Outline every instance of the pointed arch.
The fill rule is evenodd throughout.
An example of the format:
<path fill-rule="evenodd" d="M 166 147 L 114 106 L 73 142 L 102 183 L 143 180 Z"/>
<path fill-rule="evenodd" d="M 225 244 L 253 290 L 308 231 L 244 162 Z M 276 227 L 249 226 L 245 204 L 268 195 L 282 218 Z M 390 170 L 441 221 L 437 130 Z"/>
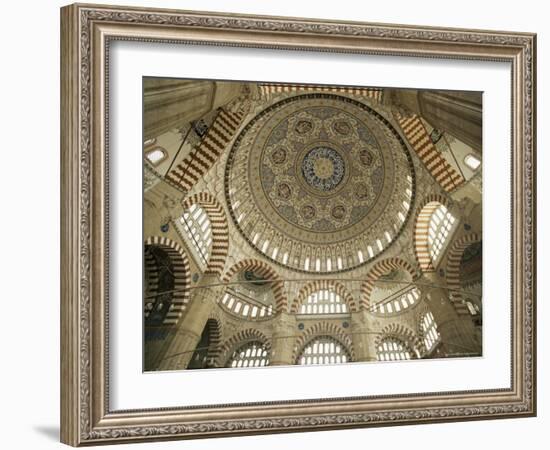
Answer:
<path fill-rule="evenodd" d="M 435 269 L 430 253 L 428 241 L 430 221 L 432 215 L 439 206 L 442 205 L 449 209 L 450 207 L 448 200 L 444 196 L 435 194 L 425 198 L 422 203 L 418 206 L 415 217 L 415 226 L 413 243 L 417 262 L 421 271 L 424 272 L 434 271 Z"/>
<path fill-rule="evenodd" d="M 314 338 L 324 336 L 328 336 L 335 339 L 345 347 L 352 361 L 356 359 L 352 341 L 349 333 L 339 326 L 332 322 L 317 322 L 305 330 L 303 334 L 296 340 L 295 346 L 293 352 L 293 360 L 297 364 L 297 360 L 305 346 Z"/>
<path fill-rule="evenodd" d="M 424 353 L 424 346 L 422 341 L 414 331 L 403 325 L 395 323 L 391 323 L 383 328 L 376 337 L 374 342 L 376 350 L 384 340 L 390 338 L 398 340 L 402 342 L 410 348 L 415 354 L 417 358 L 421 358 Z"/>
<path fill-rule="evenodd" d="M 220 347 L 219 355 L 217 359 L 216 367 L 225 367 L 233 352 L 239 347 L 249 342 L 257 341 L 263 344 L 270 358 L 271 353 L 271 343 L 264 333 L 257 329 L 253 328 L 249 328 L 237 332 L 225 341 Z"/>
<path fill-rule="evenodd" d="M 184 211 L 195 205 L 202 207 L 206 212 L 211 223 L 212 235 L 212 244 L 210 256 L 208 259 L 205 273 L 212 273 L 221 276 L 224 269 L 229 247 L 229 237 L 227 217 L 223 208 L 214 196 L 206 192 L 200 192 L 185 198 L 182 203 Z"/>
<path fill-rule="evenodd" d="M 280 277 L 270 265 L 262 261 L 254 259 L 245 259 L 236 263 L 225 272 L 222 279 L 225 282 L 229 282 L 234 275 L 244 270 L 250 270 L 255 272 L 271 282 L 271 286 L 275 300 L 275 310 L 278 312 L 287 312 L 287 299 L 284 290 L 284 283 Z"/>
<path fill-rule="evenodd" d="M 357 312 L 359 309 L 357 304 L 353 296 L 340 282 L 333 280 L 316 280 L 307 284 L 300 290 L 298 295 L 291 304 L 290 312 L 294 314 L 298 313 L 300 305 L 302 305 L 311 294 L 319 291 L 325 289 L 333 291 L 343 299 L 351 312 Z"/>
<path fill-rule="evenodd" d="M 408 262 L 398 257 L 392 257 L 380 261 L 373 266 L 367 275 L 366 281 L 364 281 L 361 287 L 361 307 L 366 310 L 370 310 L 370 296 L 377 280 L 382 276 L 394 269 L 400 269 L 409 273 L 413 280 L 416 280 L 420 274 L 414 266 Z"/>
<path fill-rule="evenodd" d="M 463 315 L 470 315 L 469 309 L 463 301 L 462 295 L 460 292 L 462 288 L 460 277 L 460 269 L 462 257 L 465 249 L 470 245 L 477 242 L 481 242 L 481 236 L 477 233 L 472 233 L 458 239 L 452 243 L 447 256 L 446 276 L 447 284 L 449 291 L 449 297 L 458 314 Z"/>
<path fill-rule="evenodd" d="M 376 356 L 379 361 L 398 361 L 414 359 L 418 359 L 418 354 L 404 341 L 396 337 L 387 336 L 382 338 L 376 348 Z"/>
<path fill-rule="evenodd" d="M 190 296 L 189 288 L 191 284 L 191 277 L 189 261 L 185 249 L 177 243 L 166 237 L 156 236 L 149 236 L 144 243 L 144 253 L 148 246 L 157 246 L 163 249 L 167 253 L 171 260 L 173 268 L 174 286 L 170 308 L 162 323 L 166 325 L 175 325 L 181 317 L 188 304 Z M 153 263 L 150 258 L 145 257 L 145 264 L 148 265 L 153 272 L 156 270 Z M 153 295 L 158 293 L 158 286 L 152 285 L 152 292 Z"/>

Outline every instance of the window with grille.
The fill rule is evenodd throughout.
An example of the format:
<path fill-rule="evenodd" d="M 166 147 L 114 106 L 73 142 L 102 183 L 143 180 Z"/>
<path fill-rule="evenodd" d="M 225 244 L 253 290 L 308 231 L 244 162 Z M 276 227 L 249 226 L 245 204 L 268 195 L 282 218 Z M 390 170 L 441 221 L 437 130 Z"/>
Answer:
<path fill-rule="evenodd" d="M 233 290 L 229 289 L 224 295 L 221 300 L 221 304 L 229 311 L 239 316 L 252 319 L 260 319 L 270 317 L 273 315 L 273 306 L 259 303 L 261 302 L 252 303 L 252 299 L 246 299 L 244 295 L 240 294 Z"/>
<path fill-rule="evenodd" d="M 428 233 L 428 245 L 432 261 L 436 261 L 444 248 L 444 246 L 448 240 L 451 231 L 455 222 L 455 218 L 444 205 L 439 205 L 437 209 L 431 215 Z"/>
<path fill-rule="evenodd" d="M 168 155 L 164 149 L 160 147 L 157 147 L 153 149 L 148 151 L 147 151 L 145 155 L 148 160 L 153 166 L 157 166 L 158 165 L 167 158 Z"/>
<path fill-rule="evenodd" d="M 299 364 L 304 365 L 336 364 L 350 362 L 350 356 L 346 348 L 339 342 L 335 339 L 329 336 L 323 336 L 314 339 L 306 345 L 298 359 Z"/>
<path fill-rule="evenodd" d="M 299 312 L 301 314 L 335 314 L 348 313 L 349 311 L 346 304 L 339 294 L 331 290 L 323 289 L 309 295 L 305 301 L 300 307 Z"/>
<path fill-rule="evenodd" d="M 468 154 L 464 159 L 465 164 L 472 170 L 474 171 L 481 165 L 481 161 L 475 156 L 472 154 Z"/>
<path fill-rule="evenodd" d="M 212 234 L 211 223 L 205 210 L 201 207 L 195 204 L 194 204 L 183 214 L 180 220 L 183 227 L 186 232 L 189 239 L 201 260 L 205 264 L 207 264 L 212 243 Z"/>
<path fill-rule="evenodd" d="M 387 361 L 408 360 L 412 358 L 412 352 L 406 344 L 400 340 L 396 338 L 384 338 L 377 348 L 377 354 L 378 360 L 383 361 Z"/>
<path fill-rule="evenodd" d="M 258 341 L 254 341 L 241 346 L 233 353 L 227 364 L 228 367 L 261 367 L 269 365 L 269 356 L 264 344 Z"/>
<path fill-rule="evenodd" d="M 429 313 L 424 314 L 421 320 L 420 326 L 425 346 L 428 352 L 432 350 L 436 346 L 440 339 L 439 333 L 437 329 L 437 325 L 431 312 L 427 312 Z"/>
<path fill-rule="evenodd" d="M 468 300 L 465 302 L 471 315 L 474 316 L 480 314 L 480 310 L 479 306 L 471 301 Z"/>
<path fill-rule="evenodd" d="M 382 314 L 388 314 L 399 313 L 415 305 L 420 297 L 420 292 L 418 288 L 414 287 L 400 292 L 374 304 L 370 308 L 371 312 Z"/>

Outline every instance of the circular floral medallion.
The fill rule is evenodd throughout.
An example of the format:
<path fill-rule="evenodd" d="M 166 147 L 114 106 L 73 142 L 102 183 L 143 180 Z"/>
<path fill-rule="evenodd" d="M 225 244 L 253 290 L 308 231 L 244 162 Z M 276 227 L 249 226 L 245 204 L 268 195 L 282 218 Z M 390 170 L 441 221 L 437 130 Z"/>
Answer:
<path fill-rule="evenodd" d="M 366 166 L 370 166 L 372 165 L 374 161 L 374 157 L 372 153 L 367 149 L 362 149 L 359 153 L 359 157 L 362 164 Z"/>
<path fill-rule="evenodd" d="M 305 180 L 311 187 L 325 192 L 334 190 L 344 178 L 345 170 L 345 164 L 343 158 L 339 155 L 337 151 L 330 147 L 319 146 L 312 149 L 306 154 L 302 161 L 302 173 Z"/>
<path fill-rule="evenodd" d="M 339 134 L 344 135 L 348 135 L 350 134 L 352 129 L 349 123 L 345 121 L 338 121 L 334 123 L 333 127 L 335 131 Z"/>
<path fill-rule="evenodd" d="M 336 206 L 331 210 L 332 217 L 333 217 L 337 220 L 342 220 L 345 216 L 346 210 L 344 206 L 340 205 Z"/>
<path fill-rule="evenodd" d="M 289 185 L 285 183 L 282 183 L 277 186 L 277 195 L 282 199 L 289 199 L 291 196 L 292 191 Z"/>
<path fill-rule="evenodd" d="M 311 122 L 306 120 L 301 120 L 296 123 L 296 124 L 295 128 L 296 132 L 302 135 L 309 133 L 313 128 L 313 126 Z"/>
<path fill-rule="evenodd" d="M 285 162 L 286 158 L 286 150 L 283 148 L 275 148 L 271 154 L 271 158 L 274 163 L 277 164 L 281 164 Z"/>
<path fill-rule="evenodd" d="M 313 219 L 311 218 L 315 217 L 315 208 L 309 205 L 306 205 L 302 208 L 301 213 L 305 219 Z"/>
<path fill-rule="evenodd" d="M 348 269 L 367 262 L 370 255 L 375 255 L 391 244 L 400 231 L 408 215 L 414 191 L 414 175 L 412 161 L 403 141 L 387 119 L 370 107 L 353 99 L 331 94 L 319 93 L 289 97 L 271 105 L 250 120 L 235 141 L 227 160 L 225 189 L 230 212 L 238 229 L 257 250 L 273 261 L 300 271 L 331 272 Z M 334 256 L 345 252 L 355 253 L 340 260 Z"/>

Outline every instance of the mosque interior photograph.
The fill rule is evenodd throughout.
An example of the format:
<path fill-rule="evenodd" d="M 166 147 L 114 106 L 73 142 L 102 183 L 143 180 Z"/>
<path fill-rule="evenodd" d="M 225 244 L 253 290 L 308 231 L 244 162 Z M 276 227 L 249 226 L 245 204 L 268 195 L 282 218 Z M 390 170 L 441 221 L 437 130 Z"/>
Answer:
<path fill-rule="evenodd" d="M 143 343 L 143 371 L 153 371 L 356 363 L 379 363 L 421 359 L 482 357 L 482 96 L 481 92 L 143 77 Z"/>

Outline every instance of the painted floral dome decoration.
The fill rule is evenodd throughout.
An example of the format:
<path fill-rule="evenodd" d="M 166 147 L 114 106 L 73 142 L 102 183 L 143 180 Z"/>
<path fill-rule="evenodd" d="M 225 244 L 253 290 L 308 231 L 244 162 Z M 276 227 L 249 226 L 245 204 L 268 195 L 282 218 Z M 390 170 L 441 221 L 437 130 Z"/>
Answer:
<path fill-rule="evenodd" d="M 414 192 L 414 172 L 411 158 L 403 141 L 389 121 L 371 107 L 350 98 L 331 94 L 319 93 L 294 96 L 273 104 L 254 117 L 239 134 L 228 157 L 225 175 L 225 190 L 230 212 L 237 227 L 247 241 L 258 251 L 274 262 L 299 271 L 327 273 L 348 270 L 365 263 L 391 245 L 399 234 L 409 214 Z"/>

